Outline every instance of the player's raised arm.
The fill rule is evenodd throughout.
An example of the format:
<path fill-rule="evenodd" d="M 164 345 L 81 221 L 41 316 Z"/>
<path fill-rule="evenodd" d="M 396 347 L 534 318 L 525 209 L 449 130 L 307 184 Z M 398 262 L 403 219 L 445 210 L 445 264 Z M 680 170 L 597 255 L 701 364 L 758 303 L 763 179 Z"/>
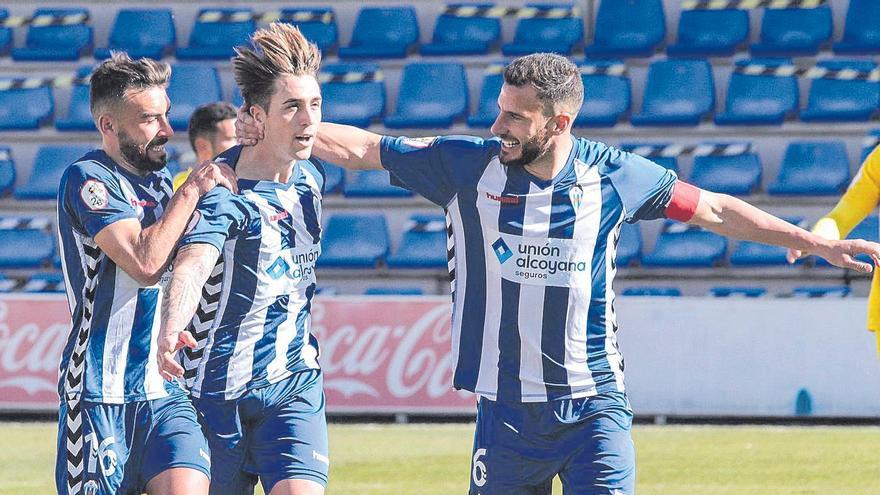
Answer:
<path fill-rule="evenodd" d="M 185 330 L 196 311 L 203 287 L 208 279 L 220 254 L 219 250 L 211 244 L 199 243 L 185 246 L 179 250 L 175 258 L 171 279 L 165 291 L 162 304 L 162 315 L 157 354 L 159 370 L 163 377 L 169 380 L 173 377 L 182 377 L 184 371 L 175 358 L 177 352 L 184 346 L 194 348 L 197 344 L 192 335 Z"/>
<path fill-rule="evenodd" d="M 671 201 L 666 209 L 667 217 L 701 226 L 716 233 L 733 238 L 753 241 L 780 246 L 818 255 L 838 267 L 853 269 L 862 272 L 872 272 L 872 265 L 853 259 L 858 254 L 866 254 L 872 257 L 875 264 L 880 265 L 880 244 L 861 240 L 846 240 L 842 241 L 825 239 L 784 221 L 732 196 L 705 191 L 678 180 L 673 189 Z"/>

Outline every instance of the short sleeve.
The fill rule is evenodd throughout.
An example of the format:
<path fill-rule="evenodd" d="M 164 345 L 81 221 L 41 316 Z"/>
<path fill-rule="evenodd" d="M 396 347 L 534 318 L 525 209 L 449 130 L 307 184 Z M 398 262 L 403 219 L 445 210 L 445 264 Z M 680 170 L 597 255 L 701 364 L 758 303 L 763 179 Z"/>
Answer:
<path fill-rule="evenodd" d="M 118 179 L 110 170 L 95 162 L 78 162 L 68 167 L 61 181 L 62 204 L 67 208 L 68 212 L 85 231 L 88 236 L 93 238 L 106 227 L 120 220 L 131 218 L 138 218 L 135 208 L 126 196 Z"/>
<path fill-rule="evenodd" d="M 390 172 L 392 183 L 401 185 L 423 196 L 437 205 L 446 206 L 456 194 L 462 184 L 473 183 L 478 177 L 475 172 L 484 170 L 493 149 L 490 143 L 480 138 L 465 136 L 451 136 L 432 138 L 413 138 L 384 136 L 381 141 L 381 165 Z"/>
<path fill-rule="evenodd" d="M 640 156 L 611 148 L 611 153 L 607 168 L 609 177 L 623 204 L 626 215 L 626 222 L 633 223 L 640 220 L 650 220 L 664 217 L 665 210 L 671 199 L 674 185 L 677 179 L 676 173 Z"/>
<path fill-rule="evenodd" d="M 222 252 L 226 240 L 239 234 L 246 222 L 246 213 L 240 198 L 224 187 L 215 187 L 201 198 L 186 230 L 180 242 L 180 246 L 203 243 L 212 245 Z"/>

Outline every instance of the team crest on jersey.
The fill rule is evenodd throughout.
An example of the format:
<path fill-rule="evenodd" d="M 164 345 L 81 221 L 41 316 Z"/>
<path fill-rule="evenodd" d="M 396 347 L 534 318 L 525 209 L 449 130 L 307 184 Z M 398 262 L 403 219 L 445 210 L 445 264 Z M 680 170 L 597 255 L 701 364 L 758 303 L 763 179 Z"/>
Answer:
<path fill-rule="evenodd" d="M 106 185 L 102 182 L 97 180 L 87 180 L 81 188 L 80 195 L 82 200 L 89 209 L 94 210 L 99 210 L 107 207 L 109 203 Z"/>
<path fill-rule="evenodd" d="M 579 209 L 583 199 L 584 194 L 583 187 L 579 184 L 574 184 L 570 189 L 569 194 L 573 207 L 575 210 Z"/>
<path fill-rule="evenodd" d="M 405 138 L 403 141 L 403 143 L 411 147 L 421 149 L 426 148 L 432 144 L 437 138 L 435 135 L 431 137 Z"/>

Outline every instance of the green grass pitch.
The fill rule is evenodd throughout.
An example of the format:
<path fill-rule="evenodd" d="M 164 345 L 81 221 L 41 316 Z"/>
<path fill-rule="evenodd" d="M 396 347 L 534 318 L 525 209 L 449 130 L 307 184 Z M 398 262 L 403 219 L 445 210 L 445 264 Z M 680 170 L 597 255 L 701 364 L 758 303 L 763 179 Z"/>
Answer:
<path fill-rule="evenodd" d="M 821 494 L 880 495 L 880 427 L 751 427 L 729 426 L 637 426 L 632 430 L 638 455 L 638 478 L 637 491 L 638 495 L 766 495 L 794 495 Z M 442 495 L 467 493 L 473 424 L 388 425 L 330 424 L 331 470 L 328 494 L 395 494 Z M 56 425 L 48 423 L 0 423 L 0 495 L 26 495 L 54 493 L 53 471 Z M 562 494 L 558 483 L 553 494 Z"/>

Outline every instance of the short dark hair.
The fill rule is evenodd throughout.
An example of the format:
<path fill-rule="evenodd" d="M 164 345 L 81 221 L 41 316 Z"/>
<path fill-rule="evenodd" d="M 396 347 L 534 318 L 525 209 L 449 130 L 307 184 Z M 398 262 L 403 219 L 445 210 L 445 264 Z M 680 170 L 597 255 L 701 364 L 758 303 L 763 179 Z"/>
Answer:
<path fill-rule="evenodd" d="M 141 90 L 153 87 L 166 87 L 170 79 L 171 71 L 170 66 L 165 63 L 146 58 L 135 60 L 131 59 L 126 53 L 113 51 L 110 58 L 101 63 L 93 72 L 90 77 L 90 110 L 95 121 L 104 112 L 121 102 L 126 93 L 131 90 Z"/>
<path fill-rule="evenodd" d="M 296 76 L 311 75 L 317 78 L 321 60 L 321 53 L 315 44 L 308 41 L 298 28 L 290 24 L 274 22 L 252 34 L 251 41 L 254 48 L 241 46 L 235 48 L 236 54 L 232 59 L 234 76 L 247 105 L 260 105 L 264 110 L 268 110 L 269 102 L 275 90 L 274 83 L 281 75 L 292 75 Z"/>
<path fill-rule="evenodd" d="M 584 96 L 584 88 L 578 67 L 565 57 L 556 54 L 546 53 L 536 53 L 514 59 L 505 69 L 503 75 L 505 83 L 513 86 L 520 87 L 530 85 L 536 89 L 538 100 L 543 104 L 545 113 L 549 116 L 555 112 L 555 108 L 558 104 L 565 110 L 572 113 L 577 113 L 582 105 Z"/>
<path fill-rule="evenodd" d="M 199 137 L 206 137 L 212 140 L 217 131 L 217 125 L 222 121 L 236 118 L 236 110 L 234 106 L 227 102 L 220 101 L 206 104 L 198 107 L 191 116 L 188 125 L 188 138 L 193 149 L 195 149 L 195 139 Z"/>

